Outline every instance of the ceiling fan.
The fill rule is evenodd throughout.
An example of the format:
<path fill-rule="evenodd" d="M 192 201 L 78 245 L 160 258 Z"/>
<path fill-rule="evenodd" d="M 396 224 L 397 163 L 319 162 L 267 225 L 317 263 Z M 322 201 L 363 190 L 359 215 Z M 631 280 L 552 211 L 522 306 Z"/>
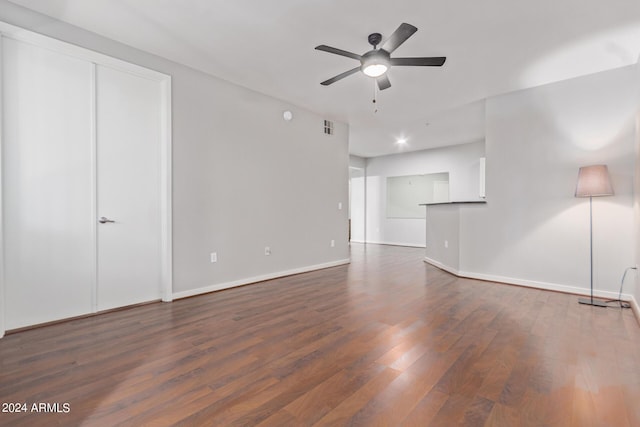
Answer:
<path fill-rule="evenodd" d="M 324 45 L 319 45 L 314 49 L 355 59 L 360 61 L 361 65 L 320 83 L 326 86 L 331 84 L 359 71 L 372 78 L 376 78 L 379 89 L 382 90 L 389 88 L 391 84 L 386 73 L 391 66 L 442 66 L 447 57 L 422 57 L 400 58 L 391 58 L 390 55 L 393 52 L 417 31 L 417 27 L 403 22 L 396 30 L 384 43 L 379 50 L 377 47 L 383 39 L 381 33 L 373 33 L 368 36 L 368 41 L 374 48 L 361 55 Z"/>

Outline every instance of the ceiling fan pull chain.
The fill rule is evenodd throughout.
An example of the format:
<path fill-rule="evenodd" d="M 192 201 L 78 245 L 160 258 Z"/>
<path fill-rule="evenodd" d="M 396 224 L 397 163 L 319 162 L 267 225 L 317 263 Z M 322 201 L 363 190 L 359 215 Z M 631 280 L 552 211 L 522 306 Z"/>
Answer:
<path fill-rule="evenodd" d="M 373 102 L 372 100 L 374 107 L 374 113 L 375 115 L 378 111 L 377 104 L 377 95 L 378 89 L 375 79 L 373 87 L 374 87 Z"/>

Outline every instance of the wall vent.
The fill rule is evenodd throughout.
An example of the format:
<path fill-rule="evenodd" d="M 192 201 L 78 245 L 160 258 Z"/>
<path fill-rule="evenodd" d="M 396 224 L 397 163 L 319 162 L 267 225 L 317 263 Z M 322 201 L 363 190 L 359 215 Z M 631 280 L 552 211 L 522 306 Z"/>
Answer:
<path fill-rule="evenodd" d="M 334 126 L 333 122 L 328 120 L 324 120 L 324 134 L 331 135 L 333 135 L 334 131 Z"/>

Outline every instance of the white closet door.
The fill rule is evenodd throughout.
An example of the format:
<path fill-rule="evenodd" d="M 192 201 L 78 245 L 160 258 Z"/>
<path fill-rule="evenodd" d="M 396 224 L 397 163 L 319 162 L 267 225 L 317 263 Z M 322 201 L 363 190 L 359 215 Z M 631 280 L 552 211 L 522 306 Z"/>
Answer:
<path fill-rule="evenodd" d="M 92 64 L 26 43 L 2 38 L 3 131 L 2 180 L 3 184 L 5 313 L 6 329 L 12 329 L 91 312 L 95 282 L 95 260 L 92 153 Z"/>
<path fill-rule="evenodd" d="M 104 66 L 97 66 L 96 72 L 97 150 L 98 216 L 115 222 L 98 223 L 98 272 L 97 301 L 98 311 L 157 299 L 161 298 L 160 258 L 160 152 L 161 86 L 159 82 Z"/>

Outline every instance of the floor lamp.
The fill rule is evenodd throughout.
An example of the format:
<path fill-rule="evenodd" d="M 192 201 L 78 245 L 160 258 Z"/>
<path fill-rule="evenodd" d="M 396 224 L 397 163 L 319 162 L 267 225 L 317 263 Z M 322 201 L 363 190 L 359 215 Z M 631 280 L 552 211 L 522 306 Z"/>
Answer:
<path fill-rule="evenodd" d="M 593 197 L 614 195 L 609 175 L 608 169 L 606 165 L 593 165 L 579 168 L 578 180 L 576 188 L 575 197 L 589 197 L 590 229 L 590 298 L 579 298 L 578 303 L 602 307 L 607 307 L 606 302 L 599 300 L 593 298 L 593 234 L 592 205 Z"/>

